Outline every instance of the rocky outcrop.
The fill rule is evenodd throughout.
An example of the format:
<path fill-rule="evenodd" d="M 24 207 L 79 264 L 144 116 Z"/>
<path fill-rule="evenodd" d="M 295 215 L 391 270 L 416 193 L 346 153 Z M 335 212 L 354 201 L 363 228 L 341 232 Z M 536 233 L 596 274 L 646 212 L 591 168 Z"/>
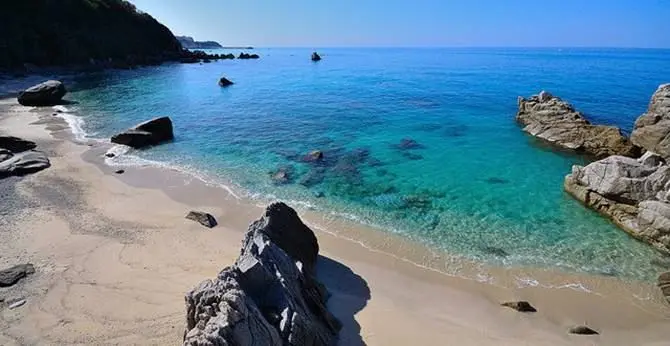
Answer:
<path fill-rule="evenodd" d="M 111 142 L 129 146 L 135 148 L 141 148 L 159 144 L 173 139 L 174 137 L 172 123 L 169 117 L 161 117 L 147 121 L 119 134 L 115 135 L 111 138 Z"/>
<path fill-rule="evenodd" d="M 634 237 L 652 245 L 661 251 L 670 254 L 670 186 L 670 168 L 661 157 L 651 152 L 647 153 L 638 159 L 620 156 L 612 156 L 602 160 L 594 162 L 584 167 L 577 165 L 573 166 L 572 173 L 565 177 L 564 189 L 587 206 L 598 211 L 611 219 L 624 230 Z"/>
<path fill-rule="evenodd" d="M 210 214 L 205 212 L 197 211 L 190 211 L 186 216 L 185 218 L 188 219 L 195 221 L 206 227 L 211 228 L 216 227 L 217 223 L 216 219 Z"/>
<path fill-rule="evenodd" d="M 50 167 L 50 162 L 46 155 L 42 152 L 33 150 L 37 144 L 16 137 L 6 136 L 0 136 L 0 179 L 12 176 L 21 176 L 40 171 L 46 168 Z"/>
<path fill-rule="evenodd" d="M 663 140 L 659 141 L 652 135 L 645 137 L 645 133 L 656 133 L 662 130 L 665 120 L 670 125 L 670 99 L 668 95 L 670 84 L 660 86 L 652 98 L 648 111 L 636 121 L 636 132 L 632 139 L 648 152 L 638 159 L 620 156 L 612 156 L 592 163 L 584 167 L 577 165 L 572 167 L 572 173 L 566 176 L 564 183 L 565 190 L 587 206 L 607 216 L 625 231 L 634 237 L 650 244 L 662 252 L 670 254 L 670 166 L 663 155 L 656 154 L 653 150 L 664 148 Z M 657 119 L 653 124 L 648 120 Z"/>
<path fill-rule="evenodd" d="M 214 280 L 206 280 L 186 295 L 186 325 L 184 345 L 335 345 L 341 324 L 325 307 L 329 292 L 315 279 L 315 266 L 319 248 L 313 232 L 303 224 L 295 211 L 283 203 L 275 203 L 267 207 L 262 218 L 251 224 L 243 242 L 241 254 L 233 265 L 222 270 Z"/>
<path fill-rule="evenodd" d="M 599 158 L 603 158 L 612 155 L 619 155 L 633 157 L 639 156 L 640 150 L 616 127 L 591 124 L 581 112 L 576 111 L 572 105 L 542 90 L 540 94 L 528 98 L 518 97 L 518 111 L 515 119 L 524 126 L 523 130 L 531 135 L 563 148 L 585 153 Z"/>
<path fill-rule="evenodd" d="M 29 264 L 23 264 L 17 265 L 7 269 L 0 270 L 0 287 L 7 287 L 11 286 L 15 284 L 20 280 L 28 275 L 35 273 L 35 270 L 32 264 L 28 263 Z"/>
<path fill-rule="evenodd" d="M 658 285 L 660 288 L 663 295 L 669 304 L 670 302 L 670 272 L 666 272 L 662 274 L 661 274 L 658 279 Z"/>
<path fill-rule="evenodd" d="M 634 129 L 631 135 L 631 141 L 636 145 L 645 149 L 656 153 L 666 159 L 670 159 L 670 84 L 660 85 L 652 97 L 647 112 L 638 118 L 635 123 Z"/>
<path fill-rule="evenodd" d="M 313 52 L 311 56 L 311 60 L 315 62 L 318 61 L 322 60 L 321 59 L 320 55 L 316 52 Z"/>
<path fill-rule="evenodd" d="M 50 80 L 31 87 L 20 93 L 18 97 L 18 101 L 21 105 L 28 106 L 53 106 L 59 104 L 64 96 L 67 92 L 63 83 L 55 80 Z"/>
<path fill-rule="evenodd" d="M 221 87 L 226 87 L 234 84 L 233 82 L 224 77 L 221 77 L 219 80 L 218 85 Z"/>

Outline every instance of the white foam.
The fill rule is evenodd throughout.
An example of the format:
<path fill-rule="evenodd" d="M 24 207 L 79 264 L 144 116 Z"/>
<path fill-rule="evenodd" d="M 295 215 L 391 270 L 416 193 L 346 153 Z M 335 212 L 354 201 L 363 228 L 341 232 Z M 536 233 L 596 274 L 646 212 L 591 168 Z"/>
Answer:
<path fill-rule="evenodd" d="M 87 134 L 83 127 L 84 127 L 84 122 L 82 118 L 71 113 L 65 112 L 57 113 L 56 116 L 62 118 L 68 125 L 72 134 L 74 135 L 75 140 L 81 142 L 87 140 L 88 138 Z"/>

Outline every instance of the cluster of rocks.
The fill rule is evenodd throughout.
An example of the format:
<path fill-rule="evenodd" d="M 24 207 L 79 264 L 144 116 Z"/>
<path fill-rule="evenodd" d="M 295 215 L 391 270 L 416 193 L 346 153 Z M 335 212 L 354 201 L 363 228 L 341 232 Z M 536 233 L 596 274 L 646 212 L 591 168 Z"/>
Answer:
<path fill-rule="evenodd" d="M 316 278 L 316 264 L 319 248 L 315 235 L 300 219 L 294 209 L 282 203 L 275 203 L 268 206 L 262 218 L 251 224 L 243 242 L 240 255 L 232 266 L 224 268 L 215 279 L 204 281 L 186 295 L 186 325 L 183 345 L 335 345 L 342 324 L 328 311 L 326 304 L 329 295 L 326 289 Z"/>
<path fill-rule="evenodd" d="M 666 255 L 670 255 L 670 164 L 670 94 L 670 83 L 658 87 L 651 99 L 647 112 L 637 119 L 630 140 L 623 136 L 618 129 L 604 126 L 590 125 L 579 112 L 563 101 L 544 92 L 527 100 L 520 97 L 517 119 L 528 126 L 523 130 L 569 149 L 578 149 L 598 157 L 603 158 L 585 166 L 575 165 L 564 180 L 564 189 L 582 203 L 606 216 L 633 237 L 651 245 Z M 670 274 L 666 273 L 659 277 L 659 285 L 670 302 Z M 639 153 L 644 153 L 640 158 Z"/>
<path fill-rule="evenodd" d="M 591 124 L 582 113 L 576 110 L 573 106 L 543 90 L 537 95 L 528 98 L 518 97 L 518 111 L 515 119 L 524 126 L 523 130 L 531 135 L 563 148 L 577 151 L 600 158 L 612 155 L 620 155 L 634 157 L 639 155 L 640 150 L 616 127 Z"/>
<path fill-rule="evenodd" d="M 259 55 L 254 53 L 255 54 L 250 54 L 242 52 L 242 53 L 239 54 L 238 59 L 258 59 L 259 57 Z"/>

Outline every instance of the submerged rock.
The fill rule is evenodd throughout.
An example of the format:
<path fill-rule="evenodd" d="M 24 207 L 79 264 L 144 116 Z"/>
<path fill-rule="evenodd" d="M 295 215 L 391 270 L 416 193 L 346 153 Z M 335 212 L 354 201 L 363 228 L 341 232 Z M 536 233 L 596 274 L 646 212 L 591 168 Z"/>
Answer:
<path fill-rule="evenodd" d="M 503 249 L 498 247 L 489 246 L 485 246 L 481 248 L 483 252 L 499 257 L 508 257 L 509 253 Z"/>
<path fill-rule="evenodd" d="M 575 326 L 570 328 L 568 332 L 571 334 L 584 335 L 598 335 L 600 334 L 596 331 L 586 326 Z"/>
<path fill-rule="evenodd" d="M 219 80 L 218 85 L 221 87 L 226 87 L 234 84 L 233 82 L 224 77 L 221 77 Z"/>
<path fill-rule="evenodd" d="M 22 176 L 28 174 L 37 172 L 50 167 L 50 161 L 43 152 L 32 150 L 36 147 L 35 143 L 15 137 L 7 136 L 0 136 L 0 179 L 10 176 Z"/>
<path fill-rule="evenodd" d="M 291 182 L 293 178 L 292 176 L 293 170 L 294 169 L 290 166 L 283 166 L 272 172 L 270 172 L 270 176 L 273 183 L 280 185 L 283 184 L 287 184 Z"/>
<path fill-rule="evenodd" d="M 20 93 L 18 99 L 19 104 L 26 106 L 51 106 L 59 104 L 67 91 L 63 83 L 56 80 L 50 80 L 31 87 Z"/>
<path fill-rule="evenodd" d="M 523 130 L 531 135 L 563 148 L 572 150 L 601 158 L 613 155 L 619 155 L 633 157 L 639 156 L 640 151 L 617 127 L 591 124 L 582 113 L 578 111 L 570 104 L 542 90 L 539 95 L 528 98 L 518 97 L 518 111 L 515 119 L 524 126 Z"/>
<path fill-rule="evenodd" d="M 243 242 L 241 254 L 233 265 L 222 270 L 214 280 L 206 280 L 186 295 L 186 327 L 183 345 L 335 345 L 341 324 L 326 308 L 328 293 L 325 288 L 315 277 L 315 266 L 319 248 L 313 232 L 303 224 L 295 211 L 284 203 L 275 203 L 268 206 L 263 217 L 251 224 Z"/>
<path fill-rule="evenodd" d="M 537 311 L 529 302 L 525 301 L 516 301 L 512 302 L 506 302 L 501 304 L 501 306 L 508 307 L 520 312 L 537 312 Z"/>
<path fill-rule="evenodd" d="M 0 270 L 0 287 L 8 287 L 13 285 L 17 283 L 21 279 L 31 274 L 36 273 L 33 265 L 29 263 L 14 266 L 8 269 Z"/>
<path fill-rule="evenodd" d="M 634 129 L 631 135 L 631 141 L 636 145 L 658 154 L 662 157 L 666 159 L 670 158 L 670 84 L 660 85 L 652 97 L 647 112 L 639 117 L 635 123 Z"/>
<path fill-rule="evenodd" d="M 421 149 L 425 147 L 419 143 L 415 140 L 410 138 L 403 138 L 398 144 L 394 145 L 395 148 L 400 150 Z"/>
<path fill-rule="evenodd" d="M 141 148 L 159 144 L 173 139 L 174 137 L 172 123 L 169 117 L 159 117 L 137 125 L 135 127 L 113 136 L 110 140 L 114 143 L 125 145 L 135 148 Z"/>
<path fill-rule="evenodd" d="M 322 60 L 321 59 L 320 55 L 316 52 L 313 52 L 311 56 L 311 60 L 315 62 L 318 61 Z"/>
<path fill-rule="evenodd" d="M 206 227 L 211 228 L 216 227 L 217 223 L 216 219 L 210 214 L 205 212 L 197 211 L 190 211 L 186 216 L 185 218 L 188 219 L 195 221 Z"/>
<path fill-rule="evenodd" d="M 322 161 L 324 158 L 324 154 L 322 151 L 318 150 L 314 150 L 307 154 L 303 159 L 303 161 L 308 162 L 313 162 Z"/>
<path fill-rule="evenodd" d="M 658 285 L 660 288 L 663 295 L 669 304 L 670 302 L 670 272 L 665 272 L 658 277 Z"/>

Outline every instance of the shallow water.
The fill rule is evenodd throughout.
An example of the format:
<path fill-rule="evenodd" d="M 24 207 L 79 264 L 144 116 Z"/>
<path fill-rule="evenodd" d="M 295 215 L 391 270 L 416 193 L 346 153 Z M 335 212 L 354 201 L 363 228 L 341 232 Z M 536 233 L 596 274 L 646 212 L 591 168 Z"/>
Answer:
<path fill-rule="evenodd" d="M 169 115 L 175 124 L 175 142 L 130 154 L 191 169 L 210 177 L 225 177 L 256 196 L 304 202 L 314 208 L 371 224 L 466 258 L 502 265 L 548 267 L 648 281 L 660 270 L 648 262 L 658 256 L 651 248 L 634 240 L 606 220 L 581 206 L 562 191 L 562 182 L 572 165 L 587 162 L 582 157 L 553 150 L 524 135 L 514 120 L 517 95 L 527 96 L 545 89 L 573 103 L 596 123 L 614 124 L 629 132 L 635 118 L 642 113 L 658 84 L 670 81 L 670 50 L 520 49 L 322 49 L 322 62 L 309 62 L 309 49 L 258 49 L 261 60 L 226 60 L 207 64 L 171 65 L 127 71 L 113 71 L 76 78 L 72 95 L 88 136 L 103 138 L 153 116 Z M 281 167 L 289 172 L 289 184 L 274 184 L 270 174 Z M 303 162 L 305 154 L 316 149 L 324 151 L 325 161 L 318 163 Z M 216 83 L 223 74 L 237 84 L 221 89 Z"/>

